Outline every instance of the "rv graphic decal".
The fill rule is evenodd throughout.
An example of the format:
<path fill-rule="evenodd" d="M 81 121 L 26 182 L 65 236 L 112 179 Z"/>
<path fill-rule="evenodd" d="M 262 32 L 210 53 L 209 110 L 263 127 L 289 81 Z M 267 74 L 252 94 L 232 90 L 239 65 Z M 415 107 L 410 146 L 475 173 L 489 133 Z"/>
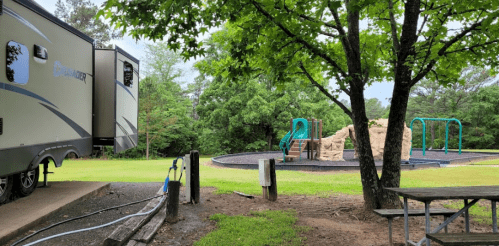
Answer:
<path fill-rule="evenodd" d="M 17 93 L 30 97 L 34 98 L 52 106 L 56 108 L 58 108 L 58 107 L 54 105 L 54 104 L 42 97 L 34 93 L 24 89 L 14 86 L 0 82 L 0 89 Z M 60 112 L 42 103 L 38 103 L 48 109 L 64 121 L 79 134 L 82 138 L 85 137 L 90 137 L 91 135 L 89 133 L 76 123 Z"/>
<path fill-rule="evenodd" d="M 60 112 L 44 104 L 40 103 L 40 104 L 49 110 L 64 121 L 65 122 L 72 128 L 83 138 L 87 137 L 91 137 L 90 133 L 89 133 L 75 122 Z"/>
<path fill-rule="evenodd" d="M 116 124 L 126 136 L 122 137 L 124 138 L 126 137 L 133 145 L 131 146 L 136 146 L 136 145 L 133 140 L 130 136 L 130 135 L 125 129 L 122 125 L 117 122 L 116 123 Z"/>
<path fill-rule="evenodd" d="M 63 66 L 60 61 L 55 61 L 54 64 L 54 77 L 58 77 L 62 76 L 67 77 L 72 77 L 76 79 L 80 80 L 86 83 L 86 73 L 70 68 Z"/>
<path fill-rule="evenodd" d="M 134 134 L 137 134 L 137 130 L 131 122 L 124 117 L 122 117 L 127 123 L 132 130 Z"/>
<path fill-rule="evenodd" d="M 5 6 L 3 6 L 4 10 L 5 13 L 11 16 L 17 20 L 21 23 L 25 25 L 32 30 L 41 36 L 45 39 L 50 43 L 52 43 L 45 35 L 32 24 L 21 16 L 9 8 Z"/>
<path fill-rule="evenodd" d="M 14 86 L 0 82 L 0 89 L 2 89 L 13 92 L 21 94 L 26 96 L 31 97 L 44 102 L 51 105 L 56 108 L 58 108 L 58 107 L 54 105 L 54 104 L 42 97 L 36 94 L 25 89 L 24 89 Z"/>
<path fill-rule="evenodd" d="M 126 90 L 132 97 L 135 101 L 136 101 L 136 100 L 131 91 L 121 82 L 117 80 L 114 82 Z"/>

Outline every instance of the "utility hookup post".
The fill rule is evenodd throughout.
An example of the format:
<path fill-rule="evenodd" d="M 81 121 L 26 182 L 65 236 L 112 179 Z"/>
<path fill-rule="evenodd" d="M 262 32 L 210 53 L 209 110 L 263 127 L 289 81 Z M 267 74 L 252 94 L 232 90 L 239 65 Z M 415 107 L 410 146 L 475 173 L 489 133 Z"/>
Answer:
<path fill-rule="evenodd" d="M 259 180 L 260 184 L 262 187 L 263 198 L 265 199 L 269 199 L 268 196 L 268 188 L 271 184 L 270 173 L 270 164 L 269 160 L 265 159 L 260 159 L 259 162 Z"/>
<path fill-rule="evenodd" d="M 191 167 L 190 154 L 186 154 L 184 158 L 185 164 L 185 178 L 186 176 L 185 183 L 186 184 L 185 191 L 185 202 L 188 203 L 192 203 L 191 188 Z"/>

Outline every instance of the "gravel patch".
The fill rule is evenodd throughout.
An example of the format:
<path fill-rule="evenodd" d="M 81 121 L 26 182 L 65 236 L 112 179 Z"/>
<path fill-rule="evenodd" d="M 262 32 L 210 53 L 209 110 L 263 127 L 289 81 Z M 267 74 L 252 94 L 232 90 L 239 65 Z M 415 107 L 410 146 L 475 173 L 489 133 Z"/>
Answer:
<path fill-rule="evenodd" d="M 19 236 L 7 244 L 9 245 L 35 231 L 58 222 L 86 214 L 106 208 L 136 201 L 155 196 L 157 191 L 161 188 L 163 183 L 111 183 L 110 189 L 105 190 L 96 196 L 92 197 L 70 207 L 64 208 L 57 212 L 47 220 L 33 228 L 29 232 Z M 131 214 L 136 213 L 144 207 L 148 201 L 145 202 L 101 213 L 80 220 L 69 222 L 40 233 L 17 245 L 24 245 L 30 242 L 53 235 L 65 232 L 99 225 L 107 223 Z M 116 228 L 124 222 L 125 221 L 100 229 L 68 235 L 53 239 L 37 244 L 38 246 L 61 245 L 83 246 L 92 245 L 102 245 L 103 240 Z"/>

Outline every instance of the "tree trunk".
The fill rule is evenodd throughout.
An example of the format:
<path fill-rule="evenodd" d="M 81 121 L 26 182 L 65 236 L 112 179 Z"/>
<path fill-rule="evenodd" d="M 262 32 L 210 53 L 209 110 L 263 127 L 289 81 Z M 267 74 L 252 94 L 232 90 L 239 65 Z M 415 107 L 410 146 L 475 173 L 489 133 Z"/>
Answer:
<path fill-rule="evenodd" d="M 348 73 L 350 76 L 350 98 L 352 110 L 352 119 L 354 124 L 355 136 L 357 143 L 358 156 L 360 165 L 361 180 L 363 188 L 364 203 L 366 210 L 371 210 L 379 207 L 379 203 L 377 196 L 379 187 L 379 179 L 375 165 L 370 142 L 369 130 L 365 107 L 364 88 L 365 82 L 362 77 L 363 72 L 362 68 L 360 51 L 359 20 L 360 15 L 358 9 L 352 8 L 358 1 L 352 0 L 346 1 L 347 9 L 348 35 L 347 33 L 348 44 L 343 43 L 348 57 L 347 61 Z"/>
<path fill-rule="evenodd" d="M 400 176 L 401 172 L 400 168 L 402 144 L 405 121 L 405 117 L 409 96 L 410 88 L 400 88 L 400 85 L 395 84 L 393 94 L 392 102 L 390 110 L 387 131 L 383 156 L 383 167 L 378 197 L 381 202 L 380 204 L 382 208 L 397 208 L 403 206 L 398 196 L 394 193 L 385 191 L 383 187 L 400 187 Z"/>
<path fill-rule="evenodd" d="M 146 132 L 146 160 L 149 160 L 149 132 Z"/>
<path fill-rule="evenodd" d="M 371 210 L 380 207 L 380 202 L 377 196 L 379 187 L 379 179 L 375 165 L 371 147 L 369 134 L 368 121 L 365 110 L 365 102 L 363 92 L 363 90 L 355 89 L 352 88 L 350 97 L 353 116 L 353 120 L 357 145 L 358 155 L 360 166 L 361 179 L 363 188 L 364 203 L 366 210 Z"/>

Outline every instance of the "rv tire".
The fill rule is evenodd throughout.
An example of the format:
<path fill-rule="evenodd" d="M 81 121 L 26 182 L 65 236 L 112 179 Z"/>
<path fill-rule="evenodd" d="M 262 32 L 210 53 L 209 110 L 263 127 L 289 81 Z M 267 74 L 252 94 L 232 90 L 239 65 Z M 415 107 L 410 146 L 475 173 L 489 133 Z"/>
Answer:
<path fill-rule="evenodd" d="M 38 183 L 39 175 L 39 168 L 38 165 L 35 169 L 29 170 L 21 173 L 14 176 L 14 190 L 19 196 L 24 197 L 30 195 L 36 188 Z"/>
<path fill-rule="evenodd" d="M 0 177 L 0 204 L 2 204 L 8 201 L 9 197 L 10 197 L 13 184 L 13 176 L 7 176 L 5 177 Z"/>

